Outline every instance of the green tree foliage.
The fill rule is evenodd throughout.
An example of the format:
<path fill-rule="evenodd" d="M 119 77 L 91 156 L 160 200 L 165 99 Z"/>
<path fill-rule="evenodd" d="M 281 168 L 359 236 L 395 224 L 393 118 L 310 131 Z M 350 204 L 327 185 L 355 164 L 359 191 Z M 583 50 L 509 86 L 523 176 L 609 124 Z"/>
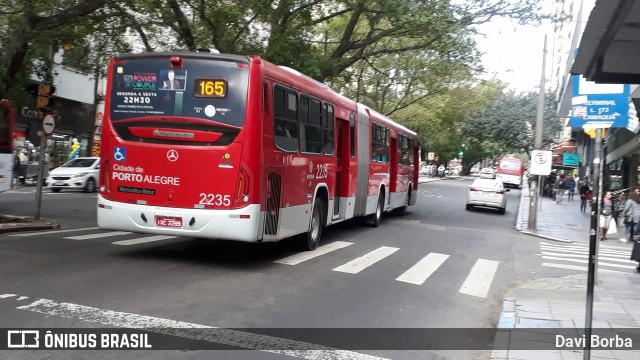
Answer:
<path fill-rule="evenodd" d="M 534 140 L 538 101 L 538 93 L 532 92 L 524 94 L 517 94 L 512 91 L 503 90 L 487 107 L 472 114 L 461 126 L 461 134 L 466 145 L 474 148 L 466 162 L 476 162 L 486 158 L 496 158 L 508 153 L 520 153 L 529 154 L 534 148 Z M 563 126 L 562 120 L 556 117 L 556 110 L 555 95 L 548 91 L 545 95 L 545 105 L 543 119 L 543 148 L 548 148 L 559 136 Z"/>
<path fill-rule="evenodd" d="M 463 159 L 474 158 L 474 154 L 482 150 L 481 140 L 477 145 L 475 139 L 466 139 L 460 131 L 467 120 L 476 112 L 481 111 L 490 105 L 494 98 L 498 97 L 500 92 L 495 83 L 485 83 L 470 87 L 459 87 L 444 91 L 438 94 L 419 101 L 398 112 L 393 118 L 408 127 L 418 132 L 423 146 L 423 158 L 427 152 L 433 152 L 439 157 L 441 164 L 456 157 L 459 150 L 465 145 Z"/>
<path fill-rule="evenodd" d="M 0 27 L 4 30 L 0 34 L 0 45 L 3 50 L 0 54 L 0 97 L 19 98 L 24 91 L 24 86 L 32 73 L 42 76 L 45 81 L 51 81 L 51 66 L 53 52 L 59 48 L 61 42 L 69 38 L 81 37 L 85 38 L 90 34 L 80 31 L 76 32 L 72 31 L 74 25 L 81 27 L 82 22 L 99 9 L 103 8 L 108 0 L 66 1 L 40 0 L 33 1 L 19 0 L 1 0 L 0 5 Z"/>

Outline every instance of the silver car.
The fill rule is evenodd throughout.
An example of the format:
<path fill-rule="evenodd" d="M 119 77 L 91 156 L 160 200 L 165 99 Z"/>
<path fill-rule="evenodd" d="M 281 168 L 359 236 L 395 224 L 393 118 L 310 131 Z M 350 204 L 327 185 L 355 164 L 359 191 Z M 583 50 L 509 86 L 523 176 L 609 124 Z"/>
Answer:
<path fill-rule="evenodd" d="M 49 189 L 53 192 L 58 192 L 63 189 L 70 189 L 83 190 L 87 192 L 94 192 L 97 188 L 100 162 L 98 157 L 79 157 L 68 162 L 50 171 L 46 181 Z"/>
<path fill-rule="evenodd" d="M 505 193 L 510 191 L 509 189 L 505 189 L 502 181 L 493 179 L 476 179 L 469 187 L 468 199 L 466 205 L 466 209 L 470 210 L 477 206 L 482 207 L 497 208 L 500 213 L 504 214 L 506 210 L 506 195 Z"/>

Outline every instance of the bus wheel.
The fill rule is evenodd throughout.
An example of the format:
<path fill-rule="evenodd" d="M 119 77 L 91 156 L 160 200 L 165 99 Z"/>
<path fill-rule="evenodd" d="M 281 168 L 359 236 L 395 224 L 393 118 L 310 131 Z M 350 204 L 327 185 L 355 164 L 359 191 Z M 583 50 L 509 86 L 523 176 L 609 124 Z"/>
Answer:
<path fill-rule="evenodd" d="M 384 192 L 380 192 L 375 212 L 372 216 L 372 223 L 373 227 L 378 227 L 381 221 L 383 204 L 384 200 Z"/>
<path fill-rule="evenodd" d="M 323 208 L 321 199 L 316 197 L 313 208 L 310 227 L 305 237 L 305 240 L 303 248 L 305 250 L 311 251 L 316 249 L 320 241 L 322 233 L 323 227 L 323 214 L 322 210 Z"/>

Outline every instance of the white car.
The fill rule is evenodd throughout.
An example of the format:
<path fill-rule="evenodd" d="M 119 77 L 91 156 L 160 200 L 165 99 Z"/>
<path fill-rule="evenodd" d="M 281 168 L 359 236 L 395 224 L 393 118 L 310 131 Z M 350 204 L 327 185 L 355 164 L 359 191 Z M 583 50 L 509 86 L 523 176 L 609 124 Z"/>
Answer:
<path fill-rule="evenodd" d="M 468 199 L 466 205 L 466 209 L 469 210 L 476 206 L 493 208 L 497 208 L 500 213 L 504 214 L 506 209 L 506 197 L 505 193 L 510 191 L 509 189 L 505 189 L 502 181 L 493 179 L 476 179 L 469 187 Z"/>
<path fill-rule="evenodd" d="M 87 192 L 92 192 L 96 191 L 97 187 L 99 172 L 99 164 L 100 162 L 98 157 L 79 157 L 68 162 L 55 169 L 50 171 L 46 180 L 47 186 L 52 192 L 58 192 L 62 189 L 70 189 L 83 190 Z"/>
<path fill-rule="evenodd" d="M 494 170 L 491 168 L 483 168 L 480 172 L 480 176 L 481 178 L 490 179 L 494 179 L 496 176 Z"/>

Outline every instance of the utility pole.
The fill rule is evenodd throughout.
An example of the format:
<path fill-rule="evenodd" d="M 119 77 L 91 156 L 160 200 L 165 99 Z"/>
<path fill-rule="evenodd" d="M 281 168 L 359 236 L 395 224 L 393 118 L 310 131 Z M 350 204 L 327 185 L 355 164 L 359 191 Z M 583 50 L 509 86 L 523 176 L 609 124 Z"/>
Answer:
<path fill-rule="evenodd" d="M 534 146 L 536 150 L 541 150 L 542 144 L 543 123 L 545 99 L 545 81 L 546 83 L 545 74 L 546 63 L 547 43 L 547 36 L 545 35 L 544 39 L 543 56 L 539 95 L 535 132 L 535 142 Z M 540 193 L 541 179 L 541 175 L 536 175 L 536 179 L 532 183 L 532 189 L 530 189 L 530 200 L 528 218 L 527 228 L 531 230 L 536 230 L 538 204 Z"/>
<path fill-rule="evenodd" d="M 591 215 L 590 242 L 586 302 L 585 325 L 585 342 L 583 354 L 583 359 L 587 360 L 590 359 L 591 343 L 590 341 L 592 332 L 592 321 L 594 294 L 595 279 L 597 263 L 598 232 L 599 203 L 600 195 L 602 188 L 602 171 L 603 167 L 602 148 L 602 128 L 596 128 L 595 151 L 595 158 L 593 162 L 593 198 L 591 206 L 592 210 Z"/>

